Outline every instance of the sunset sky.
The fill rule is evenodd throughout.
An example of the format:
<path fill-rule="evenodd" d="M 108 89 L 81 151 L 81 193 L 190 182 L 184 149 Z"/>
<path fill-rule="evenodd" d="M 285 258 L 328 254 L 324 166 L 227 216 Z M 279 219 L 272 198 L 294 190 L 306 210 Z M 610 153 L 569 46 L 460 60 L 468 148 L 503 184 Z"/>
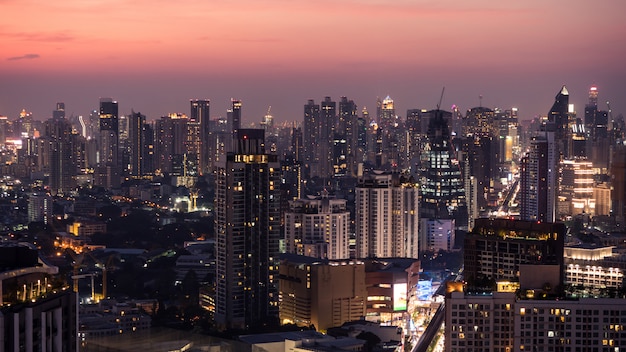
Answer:
<path fill-rule="evenodd" d="M 0 0 L 0 114 L 14 119 L 24 107 L 38 119 L 49 118 L 57 100 L 65 102 L 67 114 L 85 115 L 98 106 L 99 97 L 111 97 L 119 102 L 121 115 L 138 110 L 153 119 L 171 112 L 189 113 L 189 98 L 210 98 L 212 117 L 224 115 L 231 97 L 243 100 L 243 122 L 259 122 L 270 105 L 276 121 L 301 121 L 306 100 L 345 96 L 374 112 L 376 97 L 392 96 L 398 114 L 404 116 L 408 108 L 435 108 L 444 85 L 445 94 L 442 106 L 447 109 L 454 103 L 463 110 L 479 105 L 480 94 L 483 106 L 507 108 L 517 106 L 523 119 L 547 113 L 557 92 L 565 83 L 581 117 L 590 85 L 598 85 L 602 110 L 609 99 L 615 116 L 626 111 L 626 0 L 535 0 L 513 1 L 473 0 L 308 0 L 174 0 Z"/>

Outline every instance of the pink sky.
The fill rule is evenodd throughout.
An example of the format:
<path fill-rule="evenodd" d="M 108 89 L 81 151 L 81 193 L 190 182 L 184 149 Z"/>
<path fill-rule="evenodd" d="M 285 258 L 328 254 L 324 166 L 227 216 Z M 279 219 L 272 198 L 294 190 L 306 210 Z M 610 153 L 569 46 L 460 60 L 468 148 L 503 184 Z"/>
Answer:
<path fill-rule="evenodd" d="M 163 0 L 0 0 L 0 115 L 15 117 L 23 107 L 42 120 L 50 115 L 56 101 L 65 101 L 68 111 L 83 115 L 97 106 L 99 97 L 112 97 L 120 102 L 121 113 L 129 113 L 132 108 L 154 118 L 173 111 L 188 112 L 189 98 L 210 98 L 213 116 L 223 115 L 231 96 L 244 100 L 244 121 L 258 122 L 270 104 L 278 121 L 302 120 L 302 106 L 309 98 L 320 100 L 327 94 L 338 100 L 342 94 L 373 110 L 376 96 L 392 95 L 402 116 L 408 108 L 435 108 L 442 86 L 446 86 L 445 106 L 456 104 L 465 109 L 478 105 L 478 95 L 483 95 L 483 106 L 519 107 L 523 118 L 546 113 L 561 85 L 566 84 L 578 111 L 582 113 L 589 85 L 598 84 L 601 101 L 610 100 L 615 114 L 626 110 L 626 20 L 626 2 L 622 0 L 439 1 L 401 0 L 304 1 L 292 0 L 251 1 Z"/>

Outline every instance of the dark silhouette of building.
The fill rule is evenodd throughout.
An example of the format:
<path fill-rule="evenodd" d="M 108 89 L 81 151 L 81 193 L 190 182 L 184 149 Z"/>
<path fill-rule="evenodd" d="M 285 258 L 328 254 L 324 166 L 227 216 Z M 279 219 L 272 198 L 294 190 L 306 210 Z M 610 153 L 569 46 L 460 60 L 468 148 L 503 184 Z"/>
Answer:
<path fill-rule="evenodd" d="M 564 276 L 564 259 L 563 254 L 566 231 L 565 225 L 561 223 L 539 223 L 535 221 L 500 219 L 488 219 L 482 218 L 475 220 L 475 227 L 465 236 L 464 253 L 464 276 L 469 288 L 484 288 L 489 287 L 497 281 L 508 281 L 519 282 L 520 265 L 555 265 L 559 267 L 560 278 L 558 282 L 563 283 Z"/>
<path fill-rule="evenodd" d="M 265 153 L 264 129 L 238 129 L 233 140 L 234 147 L 232 152 L 227 153 L 225 161 L 217 168 L 215 206 L 216 260 L 217 272 L 215 321 L 221 329 L 247 329 L 278 323 L 278 272 L 280 229 L 280 166 L 276 155 Z"/>

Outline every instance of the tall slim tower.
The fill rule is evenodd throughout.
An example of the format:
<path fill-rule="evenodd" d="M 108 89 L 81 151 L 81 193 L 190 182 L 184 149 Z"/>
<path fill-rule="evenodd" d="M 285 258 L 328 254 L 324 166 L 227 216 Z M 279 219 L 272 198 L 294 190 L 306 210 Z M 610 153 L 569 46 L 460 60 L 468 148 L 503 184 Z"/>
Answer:
<path fill-rule="evenodd" d="M 570 150 L 568 149 L 569 143 L 569 92 L 564 85 L 555 97 L 555 101 L 548 114 L 548 121 L 545 127 L 545 131 L 554 131 L 555 135 L 555 141 L 557 150 L 556 155 L 559 156 L 558 161 L 569 156 Z"/>
<path fill-rule="evenodd" d="M 145 132 L 144 134 L 145 126 L 146 116 L 138 112 L 132 112 L 129 118 L 129 131 L 130 163 L 130 168 L 129 172 L 132 177 L 137 178 L 142 177 L 146 171 L 143 170 L 144 162 L 144 146 L 146 143 Z"/>
<path fill-rule="evenodd" d="M 233 328 L 244 329 L 278 323 L 278 273 L 280 229 L 280 168 L 277 155 L 265 153 L 264 129 L 238 129 L 233 142 L 235 151 L 227 153 L 226 160 L 217 167 L 215 204 L 216 262 L 217 270 L 215 319 L 219 327 L 223 329 Z"/>
<path fill-rule="evenodd" d="M 198 168 L 201 174 L 207 173 L 212 171 L 208 169 L 209 151 L 209 142 L 210 126 L 209 122 L 210 114 L 210 100 L 206 99 L 206 100 L 195 99 L 190 101 L 190 105 L 191 109 L 190 114 L 190 120 L 199 125 L 200 138 L 200 153 L 198 157 L 199 163 Z"/>
<path fill-rule="evenodd" d="M 118 103 L 110 98 L 101 98 L 100 101 L 99 118 L 100 136 L 99 161 L 99 166 L 103 169 L 102 173 L 106 174 L 106 182 L 103 182 L 106 187 L 115 187 L 119 186 L 119 136 L 119 132 Z"/>
<path fill-rule="evenodd" d="M 232 108 L 228 111 L 229 117 L 228 115 L 228 120 L 231 126 L 233 133 L 233 135 L 236 135 L 236 131 L 240 129 L 241 127 L 241 112 L 242 104 L 241 100 L 231 99 Z"/>
<path fill-rule="evenodd" d="M 318 176 L 319 155 L 315 152 L 318 148 L 319 139 L 320 109 L 319 104 L 315 104 L 314 100 L 310 99 L 304 107 L 303 139 L 303 154 L 301 159 L 301 163 L 304 167 L 305 173 L 304 177 L 307 178 L 315 176 Z"/>

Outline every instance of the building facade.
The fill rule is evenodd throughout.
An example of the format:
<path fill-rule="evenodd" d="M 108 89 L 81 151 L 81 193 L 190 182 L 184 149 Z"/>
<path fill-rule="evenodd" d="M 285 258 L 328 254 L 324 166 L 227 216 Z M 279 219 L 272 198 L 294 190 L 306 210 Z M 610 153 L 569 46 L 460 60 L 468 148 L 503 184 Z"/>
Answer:
<path fill-rule="evenodd" d="M 280 166 L 275 155 L 266 153 L 264 143 L 264 130 L 239 129 L 233 138 L 234 150 L 226 155 L 226 160 L 217 168 L 216 179 L 215 214 L 216 252 L 216 304 L 215 321 L 221 329 L 236 328 L 241 329 L 278 323 L 278 272 L 280 229 Z"/>

